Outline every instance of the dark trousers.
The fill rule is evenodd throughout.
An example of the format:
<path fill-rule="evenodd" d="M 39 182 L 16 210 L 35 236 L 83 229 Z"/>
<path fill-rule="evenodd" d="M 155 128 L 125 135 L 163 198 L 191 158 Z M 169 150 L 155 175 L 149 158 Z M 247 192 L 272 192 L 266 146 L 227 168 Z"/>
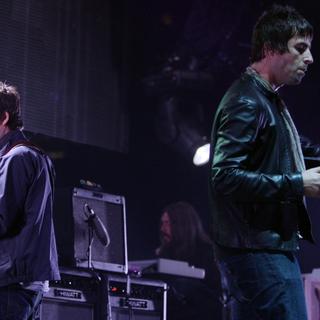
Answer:
<path fill-rule="evenodd" d="M 25 289 L 18 285 L 8 285 L 10 286 L 0 287 L 0 320 L 28 320 L 35 319 L 34 316 L 41 301 L 42 297 L 42 292 L 37 292 Z"/>
<path fill-rule="evenodd" d="M 307 320 L 305 301 L 299 265 L 293 253 L 251 252 L 246 252 L 226 257 L 222 260 L 218 260 L 218 266 L 220 271 L 225 304 L 224 315 L 225 320 L 301 320 Z"/>

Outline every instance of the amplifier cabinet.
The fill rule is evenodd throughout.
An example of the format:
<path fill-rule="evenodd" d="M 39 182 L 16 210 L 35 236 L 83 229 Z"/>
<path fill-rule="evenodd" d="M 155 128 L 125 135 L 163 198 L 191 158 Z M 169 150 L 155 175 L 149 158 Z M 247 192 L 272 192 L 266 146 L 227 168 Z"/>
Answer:
<path fill-rule="evenodd" d="M 167 306 L 167 287 L 166 282 L 136 278 L 132 278 L 124 276 L 109 275 L 107 280 L 108 288 L 108 320 L 127 320 L 131 319 L 140 320 L 166 320 Z"/>
<path fill-rule="evenodd" d="M 59 259 L 59 264 L 66 267 L 89 267 L 88 260 L 89 234 L 90 230 L 87 222 L 86 207 L 90 207 L 106 229 L 110 239 L 109 245 L 106 248 L 93 231 L 93 241 L 91 247 L 91 267 L 98 270 L 123 273 L 128 272 L 126 224 L 125 201 L 123 196 L 114 195 L 102 192 L 95 191 L 77 188 L 69 189 L 63 189 L 57 189 L 55 200 L 54 213 L 54 219 Z"/>
<path fill-rule="evenodd" d="M 40 320 L 69 320 L 73 319 L 80 320 L 97 320 L 102 319 L 101 315 L 107 312 L 102 310 L 101 301 L 101 286 L 100 281 L 87 272 L 72 272 L 72 274 L 61 274 L 63 280 L 50 282 L 50 290 L 45 293 L 40 308 Z"/>

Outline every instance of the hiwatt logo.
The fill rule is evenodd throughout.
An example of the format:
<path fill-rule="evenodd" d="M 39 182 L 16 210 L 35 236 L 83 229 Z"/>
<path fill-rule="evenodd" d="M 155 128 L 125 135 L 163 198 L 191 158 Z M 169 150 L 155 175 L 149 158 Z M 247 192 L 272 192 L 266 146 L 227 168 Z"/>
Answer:
<path fill-rule="evenodd" d="M 67 298 L 67 299 L 82 300 L 83 298 L 83 296 L 81 291 L 69 290 L 63 289 L 59 289 L 55 288 L 54 291 L 54 296 L 56 297 Z"/>

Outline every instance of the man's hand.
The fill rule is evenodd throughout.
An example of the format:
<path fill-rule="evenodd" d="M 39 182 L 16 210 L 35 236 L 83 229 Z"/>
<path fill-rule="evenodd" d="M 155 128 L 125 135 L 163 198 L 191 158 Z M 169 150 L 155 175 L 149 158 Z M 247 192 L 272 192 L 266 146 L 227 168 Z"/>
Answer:
<path fill-rule="evenodd" d="M 303 182 L 304 188 L 304 193 L 306 196 L 313 197 L 320 197 L 320 167 L 314 167 L 316 168 L 309 169 L 303 172 L 302 175 Z"/>

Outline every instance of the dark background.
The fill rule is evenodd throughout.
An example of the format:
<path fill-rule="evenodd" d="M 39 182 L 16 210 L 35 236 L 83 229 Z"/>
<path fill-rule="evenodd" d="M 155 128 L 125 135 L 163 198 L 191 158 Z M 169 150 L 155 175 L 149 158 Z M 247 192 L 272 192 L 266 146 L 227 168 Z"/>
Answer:
<path fill-rule="evenodd" d="M 170 202 L 180 200 L 190 201 L 199 212 L 207 230 L 211 230 L 207 187 L 208 165 L 197 167 L 192 165 L 191 160 L 164 143 L 160 137 L 166 133 L 155 131 L 160 103 L 167 96 L 178 95 L 180 100 L 179 111 L 181 117 L 187 114 L 197 120 L 201 134 L 208 136 L 216 107 L 225 90 L 249 63 L 251 30 L 261 11 L 270 5 L 272 1 L 244 0 L 239 1 L 189 0 L 183 1 L 166 0 L 158 1 L 54 0 L 12 0 L 0 4 L 0 64 L 1 78 L 17 86 L 21 93 L 25 126 L 32 138 L 48 151 L 54 160 L 57 176 L 57 188 L 78 186 L 81 178 L 101 184 L 105 192 L 126 196 L 129 260 L 152 258 L 158 242 L 158 223 L 162 208 Z M 277 1 L 294 5 L 315 26 L 315 35 L 313 43 L 314 64 L 300 86 L 281 89 L 300 133 L 320 142 L 318 122 L 319 116 L 319 52 L 318 5 L 316 1 Z M 192 68 L 196 72 L 204 72 L 212 77 L 212 83 L 202 92 L 192 89 L 170 87 L 160 90 L 158 85 L 150 89 L 148 80 L 163 74 L 163 69 L 172 68 L 186 70 Z M 303 272 L 309 272 L 320 265 L 319 247 L 302 242 L 299 256 Z M 309 201 L 315 236 L 320 241 L 319 200 Z M 170 59 L 176 55 L 180 57 L 179 62 L 169 63 Z"/>

